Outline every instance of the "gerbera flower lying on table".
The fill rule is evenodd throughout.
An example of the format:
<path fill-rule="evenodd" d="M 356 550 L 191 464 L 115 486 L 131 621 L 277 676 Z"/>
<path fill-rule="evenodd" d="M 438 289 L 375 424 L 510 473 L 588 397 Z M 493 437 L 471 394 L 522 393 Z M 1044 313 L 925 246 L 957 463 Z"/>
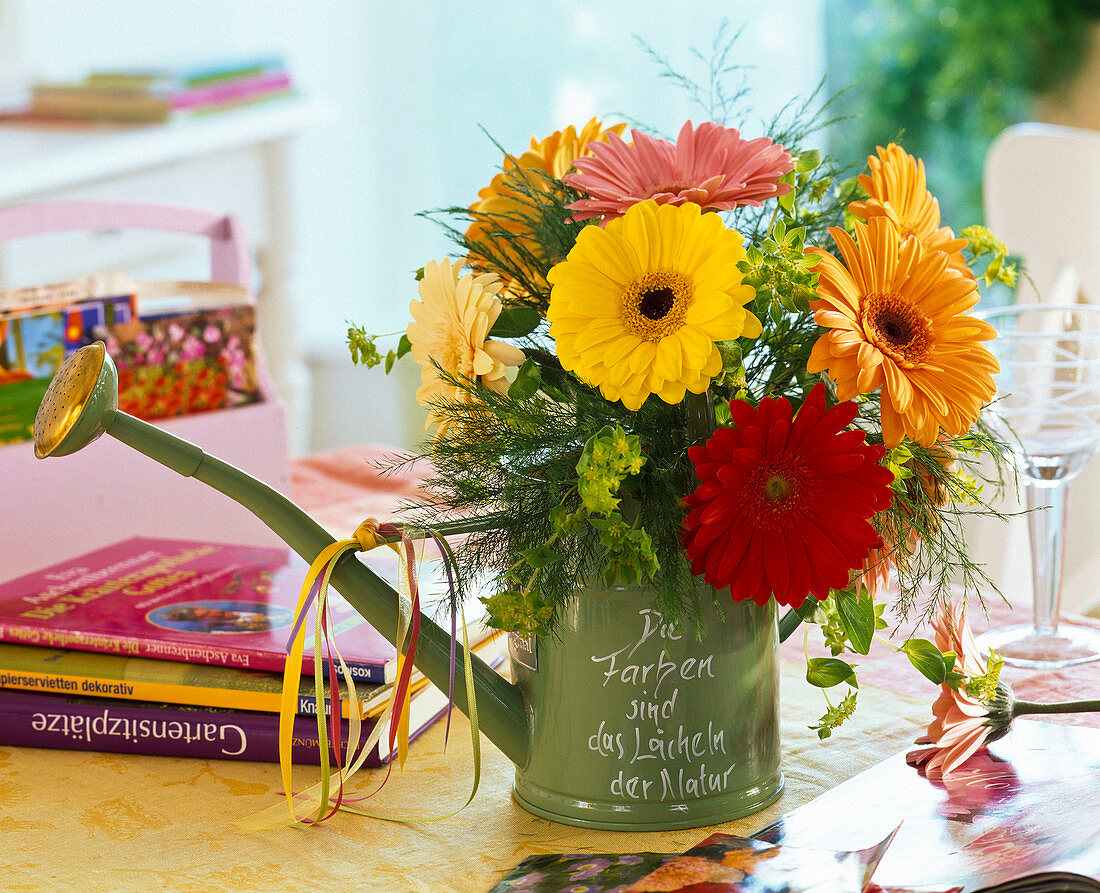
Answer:
<path fill-rule="evenodd" d="M 834 657 L 810 662 L 809 680 L 824 688 L 855 681 L 854 668 L 839 655 L 867 652 L 876 630 L 885 627 L 876 598 L 890 590 L 902 615 L 917 599 L 928 611 L 954 581 L 971 591 L 988 582 L 967 554 L 961 519 L 968 512 L 994 512 L 983 500 L 977 458 L 1001 450 L 978 424 L 980 410 L 993 397 L 996 362 L 984 345 L 996 332 L 972 315 L 982 283 L 1013 278 L 1001 244 L 979 227 L 954 236 L 926 185 L 924 166 L 898 146 L 878 147 L 859 178 L 838 179 L 836 165 L 806 145 L 808 128 L 786 127 L 782 141 L 711 122 L 685 122 L 675 141 L 595 120 L 537 140 L 521 156 L 510 156 L 471 207 L 448 209 L 469 222 L 451 229 L 461 260 L 426 264 L 408 331 L 386 365 L 410 350 L 423 369 L 420 397 L 435 433 L 423 454 L 433 463 L 424 518 L 492 516 L 485 529 L 468 535 L 457 555 L 463 577 L 496 578 L 497 593 L 486 600 L 494 626 L 533 635 L 552 632 L 579 579 L 633 587 L 676 628 L 696 622 L 702 600 L 777 602 L 792 609 L 780 624 L 785 636 L 803 619 L 820 626 Z M 382 361 L 371 336 L 354 327 L 349 334 L 354 356 L 369 363 Z M 852 689 L 816 725 L 823 738 L 852 711 Z M 993 255 L 981 279 L 970 266 L 979 254 Z"/>
<path fill-rule="evenodd" d="M 985 660 L 969 625 L 965 605 L 956 603 L 938 604 L 932 623 L 935 636 L 935 647 L 945 659 L 938 667 L 934 658 L 926 675 L 940 682 L 940 694 L 932 707 L 933 717 L 926 734 L 916 742 L 925 746 L 906 754 L 907 762 L 920 768 L 932 778 L 943 778 L 958 770 L 989 744 L 1009 733 L 1012 722 L 1017 716 L 1090 712 L 1100 711 L 1100 699 L 1050 703 L 1034 703 L 1016 699 L 1010 687 L 998 678 L 1003 663 L 995 656 Z"/>

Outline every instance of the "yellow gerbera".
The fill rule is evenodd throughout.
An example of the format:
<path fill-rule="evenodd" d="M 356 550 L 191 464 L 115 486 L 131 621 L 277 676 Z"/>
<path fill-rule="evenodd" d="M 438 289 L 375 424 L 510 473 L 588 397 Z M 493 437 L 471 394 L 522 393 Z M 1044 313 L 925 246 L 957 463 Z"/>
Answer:
<path fill-rule="evenodd" d="M 743 284 L 737 264 L 746 257 L 741 234 L 726 228 L 718 214 L 702 214 L 697 204 L 659 205 L 651 200 L 636 204 L 605 227 L 589 226 L 582 230 L 567 259 L 552 268 L 548 276 L 552 289 L 547 317 L 562 366 L 598 388 L 608 400 L 621 400 L 628 409 L 637 410 L 651 393 L 672 404 L 680 402 L 688 391 L 701 394 L 723 366 L 716 342 L 761 334 L 760 321 L 743 306 L 755 296 L 754 288 Z"/>
<path fill-rule="evenodd" d="M 429 408 L 428 427 L 435 423 L 438 436 L 443 436 L 457 420 L 441 407 L 444 401 L 471 402 L 469 391 L 441 377 L 440 370 L 461 379 L 477 381 L 500 393 L 506 390 L 505 367 L 520 365 L 524 360 L 524 353 L 510 344 L 485 339 L 503 308 L 496 295 L 501 288 L 499 280 L 488 274 L 459 276 L 463 265 L 444 260 L 426 263 L 419 287 L 420 300 L 410 301 L 410 312 L 414 320 L 406 327 L 412 355 L 422 367 L 421 384 L 416 395 L 419 403 Z"/>
<path fill-rule="evenodd" d="M 870 156 L 868 160 L 870 174 L 859 175 L 858 182 L 869 194 L 868 200 L 849 203 L 849 212 L 866 222 L 877 215 L 886 218 L 898 229 L 902 239 L 910 235 L 916 236 L 927 249 L 943 251 L 949 255 L 951 268 L 972 279 L 973 274 L 962 255 L 962 250 L 967 244 L 967 239 L 956 239 L 951 227 L 940 226 L 941 219 L 938 201 L 927 188 L 923 161 L 917 159 L 892 142 L 886 148 L 876 147 L 878 157 Z"/>
<path fill-rule="evenodd" d="M 604 129 L 597 118 L 591 118 L 578 133 L 573 124 L 539 141 L 532 136 L 530 149 L 517 158 L 513 156 L 506 156 L 503 171 L 495 176 L 489 185 L 479 191 L 479 199 L 470 208 L 473 220 L 466 233 L 466 241 L 473 244 L 483 243 L 489 239 L 493 255 L 504 255 L 512 266 L 522 269 L 528 281 L 541 285 L 541 276 L 532 260 L 541 256 L 541 249 L 522 220 L 531 216 L 531 193 L 546 190 L 548 177 L 559 180 L 572 170 L 575 159 L 589 153 L 587 144 L 598 141 L 606 142 L 608 133 L 622 134 L 626 127 L 625 122 Z M 503 229 L 512 234 L 513 238 L 490 238 L 489 231 Z M 473 257 L 470 262 L 477 266 L 479 258 Z"/>
<path fill-rule="evenodd" d="M 807 250 L 820 255 L 818 299 L 810 304 L 818 324 L 830 329 L 816 341 L 807 365 L 810 372 L 827 371 L 837 384 L 837 399 L 844 400 L 881 388 L 882 436 L 887 447 L 897 446 L 905 435 L 930 448 L 942 429 L 952 435 L 964 435 L 995 391 L 991 374 L 998 370 L 996 359 L 979 343 L 996 337 L 991 325 L 965 313 L 980 300 L 975 282 L 949 267 L 946 253 L 928 250 L 914 235 L 899 243 L 895 227 L 884 218 L 875 216 L 866 224 L 856 222 L 856 240 L 841 228 L 830 229 L 844 263 L 819 248 Z"/>

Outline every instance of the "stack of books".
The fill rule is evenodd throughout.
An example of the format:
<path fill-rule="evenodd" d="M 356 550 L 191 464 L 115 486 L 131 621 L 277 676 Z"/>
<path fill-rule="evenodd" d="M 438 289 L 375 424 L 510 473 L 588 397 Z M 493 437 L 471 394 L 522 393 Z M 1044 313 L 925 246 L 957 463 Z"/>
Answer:
<path fill-rule="evenodd" d="M 127 123 L 163 123 L 178 117 L 215 112 L 289 95 L 294 91 L 292 79 L 282 57 L 263 57 L 175 69 L 97 71 L 76 83 L 37 83 L 32 86 L 28 108 L 10 115 L 8 119 L 37 120 L 90 120 Z"/>
<path fill-rule="evenodd" d="M 179 540 L 134 538 L 0 585 L 0 744 L 205 758 L 278 761 L 278 726 L 286 648 L 306 565 L 288 550 Z M 357 709 L 365 738 L 384 712 L 396 682 L 396 649 L 333 591 L 329 599 L 337 642 L 355 680 Z M 331 715 L 332 698 L 316 699 L 312 656 L 306 651 L 293 736 L 293 760 L 319 764 L 317 711 Z M 409 717 L 412 738 L 447 711 L 447 696 L 414 671 Z M 503 662 L 505 639 L 485 625 L 483 615 L 468 623 L 472 650 L 494 666 Z M 361 556 L 377 573 L 397 585 L 397 556 L 384 549 Z M 386 728 L 365 765 L 380 765 L 389 758 Z M 342 741 L 348 740 L 349 692 L 341 682 Z M 423 579 L 432 569 L 424 567 L 420 583 L 427 593 L 441 594 Z"/>
<path fill-rule="evenodd" d="M 0 292 L 0 444 L 30 440 L 37 408 L 55 372 L 69 355 L 94 340 L 103 340 L 119 371 L 119 408 L 145 420 L 243 405 L 260 400 L 254 348 L 255 312 L 244 289 L 227 283 L 138 283 L 122 273 L 107 273 L 50 285 Z M 154 299 L 148 292 L 158 289 L 163 293 Z"/>

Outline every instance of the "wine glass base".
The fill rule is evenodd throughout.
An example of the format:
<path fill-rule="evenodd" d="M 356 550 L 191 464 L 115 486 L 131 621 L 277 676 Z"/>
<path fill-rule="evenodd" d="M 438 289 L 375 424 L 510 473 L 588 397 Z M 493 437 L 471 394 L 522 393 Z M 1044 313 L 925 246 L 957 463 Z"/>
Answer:
<path fill-rule="evenodd" d="M 1019 625 L 990 630 L 976 637 L 979 646 L 985 655 L 992 649 L 1007 664 L 1019 667 L 1053 669 L 1092 661 L 1100 659 L 1100 629 L 1061 622 L 1056 627 L 1040 628 L 1030 624 Z"/>

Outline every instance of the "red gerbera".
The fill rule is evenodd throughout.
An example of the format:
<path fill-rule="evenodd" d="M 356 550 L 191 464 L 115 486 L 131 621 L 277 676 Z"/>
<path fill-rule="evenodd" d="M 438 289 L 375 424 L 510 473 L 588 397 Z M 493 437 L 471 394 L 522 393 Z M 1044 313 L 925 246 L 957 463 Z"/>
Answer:
<path fill-rule="evenodd" d="M 756 409 L 741 400 L 730 401 L 734 427 L 719 429 L 705 444 L 688 449 L 701 485 L 685 500 L 690 510 L 682 526 L 692 571 L 717 589 L 728 588 L 734 601 L 751 599 L 762 606 L 772 596 L 781 604 L 799 607 L 810 593 L 823 601 L 832 590 L 847 587 L 851 571 L 860 568 L 871 549 L 883 545 L 869 518 L 890 505 L 892 473 L 878 464 L 885 448 L 865 443 L 864 431 L 846 430 L 858 413 L 853 400 L 826 409 L 824 384 L 814 386 L 795 419 L 788 399 L 764 399 Z"/>

